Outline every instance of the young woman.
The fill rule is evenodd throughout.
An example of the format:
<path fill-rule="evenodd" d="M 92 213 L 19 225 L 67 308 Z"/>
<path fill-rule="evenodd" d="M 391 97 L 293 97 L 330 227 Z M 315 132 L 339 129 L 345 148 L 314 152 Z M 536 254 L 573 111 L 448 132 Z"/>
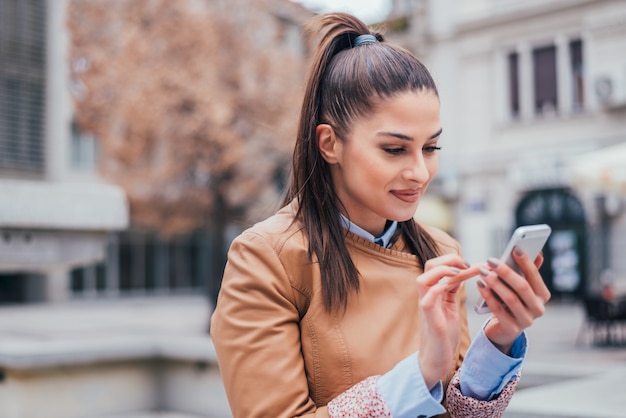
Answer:
<path fill-rule="evenodd" d="M 513 252 L 525 278 L 494 259 L 473 268 L 463 261 L 458 243 L 442 231 L 412 220 L 419 202 L 437 171 L 437 155 L 442 136 L 437 89 L 428 71 L 411 53 L 388 43 L 359 20 L 347 14 L 322 15 L 313 23 L 320 40 L 303 103 L 293 161 L 293 171 L 288 198 L 280 212 L 246 231 L 232 243 L 211 330 L 224 383 L 234 417 L 419 417 L 449 413 L 456 417 L 493 417 L 501 415 L 515 389 L 526 346 L 523 330 L 542 314 L 550 295 L 538 272 L 541 257 L 534 262 L 519 250 Z M 492 316 L 470 345 L 466 315 L 463 281 L 479 272 L 483 281 L 478 289 L 492 311 Z"/>

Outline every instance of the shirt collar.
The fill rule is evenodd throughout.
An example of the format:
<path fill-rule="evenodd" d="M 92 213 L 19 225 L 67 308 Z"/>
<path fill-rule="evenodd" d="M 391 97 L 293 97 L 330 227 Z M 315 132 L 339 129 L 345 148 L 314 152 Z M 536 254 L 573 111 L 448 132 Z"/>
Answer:
<path fill-rule="evenodd" d="M 343 227 L 349 231 L 361 237 L 366 239 L 371 242 L 377 243 L 383 247 L 388 248 L 391 243 L 390 242 L 396 231 L 398 226 L 398 222 L 396 221 L 388 222 L 384 231 L 379 237 L 375 237 L 375 236 L 352 222 L 342 214 L 340 212 L 340 216 L 341 222 Z"/>

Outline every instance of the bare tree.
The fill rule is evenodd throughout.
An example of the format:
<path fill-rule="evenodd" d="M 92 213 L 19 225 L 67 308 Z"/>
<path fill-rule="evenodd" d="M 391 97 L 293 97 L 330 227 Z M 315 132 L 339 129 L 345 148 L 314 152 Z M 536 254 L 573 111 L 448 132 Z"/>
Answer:
<path fill-rule="evenodd" d="M 102 156 L 101 173 L 125 187 L 133 205 L 133 221 L 166 232 L 186 231 L 206 223 L 207 215 L 216 215 L 214 208 L 220 198 L 226 211 L 254 219 L 256 203 L 264 201 L 265 194 L 275 195 L 274 174 L 289 158 L 303 82 L 304 50 L 293 50 L 281 37 L 283 18 L 271 14 L 277 2 L 265 1 L 250 2 L 233 0 L 226 2 L 181 0 L 174 1 L 156 0 L 72 0 L 68 22 L 72 33 L 71 65 L 76 103 L 76 121 L 81 128 L 96 135 L 100 142 Z"/>
<path fill-rule="evenodd" d="M 155 229 L 167 235 L 187 232 L 200 227 L 210 227 L 218 242 L 223 242 L 225 226 L 234 221 L 250 223 L 265 215 L 279 199 L 277 181 L 288 166 L 304 82 L 307 51 L 300 26 L 310 13 L 288 0 L 230 0 L 226 1 L 204 0 L 71 0 L 68 17 L 71 40 L 69 61 L 76 107 L 75 116 L 78 127 L 98 137 L 101 153 L 101 175 L 125 188 L 131 204 L 131 218 L 135 226 Z"/>

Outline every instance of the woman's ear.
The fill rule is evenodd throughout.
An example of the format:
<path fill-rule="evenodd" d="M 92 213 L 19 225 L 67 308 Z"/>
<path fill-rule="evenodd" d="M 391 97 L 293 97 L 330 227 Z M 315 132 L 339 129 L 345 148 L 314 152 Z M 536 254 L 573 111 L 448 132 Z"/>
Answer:
<path fill-rule="evenodd" d="M 327 163 L 331 164 L 335 164 L 337 161 L 337 139 L 333 129 L 330 125 L 326 124 L 319 124 L 316 128 L 316 138 L 319 150 L 322 156 Z"/>

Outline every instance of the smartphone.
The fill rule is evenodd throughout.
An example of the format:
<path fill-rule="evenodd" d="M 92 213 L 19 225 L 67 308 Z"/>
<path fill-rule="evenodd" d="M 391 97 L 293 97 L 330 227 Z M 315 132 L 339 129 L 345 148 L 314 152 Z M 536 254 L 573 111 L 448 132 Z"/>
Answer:
<path fill-rule="evenodd" d="M 534 260 L 539 254 L 551 233 L 551 228 L 546 224 L 538 224 L 534 225 L 520 226 L 515 230 L 506 246 L 500 259 L 502 261 L 516 271 L 521 274 L 521 270 L 512 257 L 513 248 L 517 246 L 525 252 L 531 260 Z M 477 302 L 474 309 L 477 313 L 482 314 L 489 313 L 490 310 L 482 297 Z"/>

